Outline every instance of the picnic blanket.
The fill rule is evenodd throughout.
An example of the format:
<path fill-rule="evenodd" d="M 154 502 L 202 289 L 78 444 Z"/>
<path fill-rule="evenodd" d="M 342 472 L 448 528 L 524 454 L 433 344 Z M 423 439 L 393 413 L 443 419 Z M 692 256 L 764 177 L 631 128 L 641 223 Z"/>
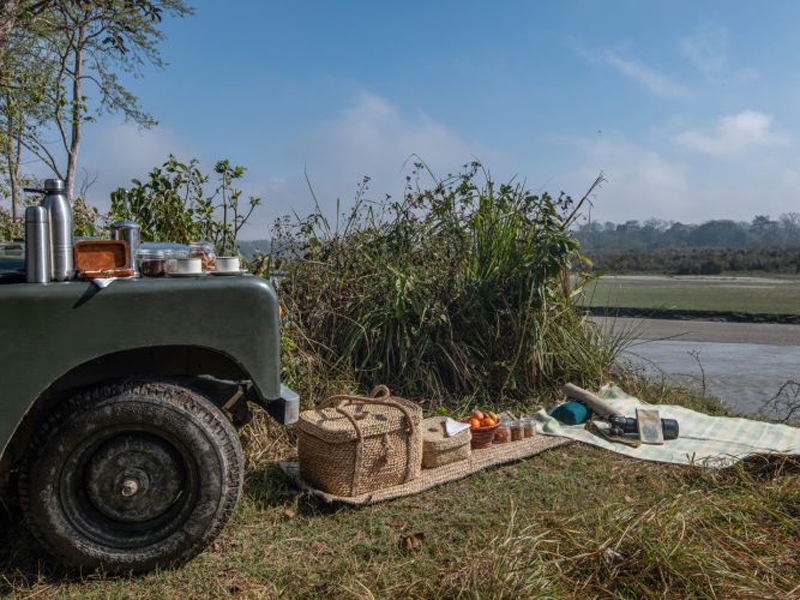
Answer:
<path fill-rule="evenodd" d="M 661 418 L 673 418 L 679 422 L 680 435 L 677 440 L 667 441 L 662 445 L 642 445 L 635 447 L 609 441 L 587 430 L 584 425 L 565 426 L 541 410 L 535 414 L 537 430 L 541 434 L 566 437 L 638 459 L 679 464 L 690 464 L 718 468 L 730 466 L 748 456 L 760 454 L 775 454 L 800 455 L 800 428 L 751 420 L 742 418 L 714 417 L 683 407 L 671 405 L 649 405 L 659 410 Z M 635 409 L 648 404 L 626 393 L 616 386 L 603 386 L 598 395 L 626 415 L 635 418 Z"/>

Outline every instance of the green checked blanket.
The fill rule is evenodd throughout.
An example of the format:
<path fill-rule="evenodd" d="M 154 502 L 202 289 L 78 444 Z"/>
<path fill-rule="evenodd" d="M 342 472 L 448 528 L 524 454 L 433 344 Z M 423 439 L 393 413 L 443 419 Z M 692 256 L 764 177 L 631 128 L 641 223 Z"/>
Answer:
<path fill-rule="evenodd" d="M 740 418 L 714 417 L 685 408 L 671 405 L 646 405 L 659 409 L 661 418 L 675 418 L 679 423 L 680 435 L 677 440 L 667 441 L 662 445 L 642 445 L 635 447 L 609 441 L 586 430 L 584 425 L 564 426 L 541 409 L 536 415 L 538 433 L 565 437 L 597 446 L 638 459 L 683 464 L 691 464 L 719 468 L 729 466 L 749 455 L 775 453 L 800 456 L 800 428 L 784 425 L 767 423 Z M 635 417 L 635 409 L 647 404 L 614 386 L 604 386 L 599 393 L 600 397 L 628 416 Z"/>

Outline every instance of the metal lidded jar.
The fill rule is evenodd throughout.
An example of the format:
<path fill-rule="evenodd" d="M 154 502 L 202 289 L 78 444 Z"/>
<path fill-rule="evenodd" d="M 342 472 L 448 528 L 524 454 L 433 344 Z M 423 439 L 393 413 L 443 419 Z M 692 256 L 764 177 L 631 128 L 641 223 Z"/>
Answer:
<path fill-rule="evenodd" d="M 134 276 L 140 275 L 137 257 L 139 253 L 141 228 L 139 224 L 131 220 L 123 219 L 112 224 L 112 239 L 117 240 L 123 240 L 127 242 L 130 267 L 134 269 Z"/>

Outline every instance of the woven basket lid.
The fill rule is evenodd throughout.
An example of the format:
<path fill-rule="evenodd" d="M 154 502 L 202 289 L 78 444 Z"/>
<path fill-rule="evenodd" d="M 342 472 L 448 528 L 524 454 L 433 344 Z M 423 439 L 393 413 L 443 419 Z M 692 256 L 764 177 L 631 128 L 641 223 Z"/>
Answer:
<path fill-rule="evenodd" d="M 358 438 L 357 433 L 349 419 L 334 408 L 308 410 L 300 413 L 297 427 L 302 431 L 329 443 L 342 443 L 352 441 Z M 400 430 L 407 431 L 409 427 L 405 416 L 402 411 L 392 406 L 368 405 L 350 405 L 340 408 L 353 416 L 361 430 L 363 437 L 371 437 Z M 420 424 L 422 413 L 421 408 L 407 401 L 403 404 L 408 408 L 416 424 Z"/>
<path fill-rule="evenodd" d="M 421 428 L 423 435 L 423 443 L 425 447 L 429 447 L 439 451 L 447 450 L 459 447 L 465 444 L 469 444 L 471 440 L 470 430 L 465 430 L 449 437 L 446 436 L 445 429 L 445 425 L 446 417 L 437 416 L 425 419 L 422 423 Z"/>

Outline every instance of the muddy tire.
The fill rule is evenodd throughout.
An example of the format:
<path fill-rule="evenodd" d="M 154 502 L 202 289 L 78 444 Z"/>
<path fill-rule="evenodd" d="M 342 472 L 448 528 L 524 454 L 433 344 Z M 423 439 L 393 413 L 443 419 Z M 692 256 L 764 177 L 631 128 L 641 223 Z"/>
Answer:
<path fill-rule="evenodd" d="M 183 563 L 201 552 L 222 530 L 239 500 L 243 475 L 242 450 L 236 431 L 220 409 L 194 392 L 172 384 L 135 382 L 93 389 L 64 403 L 39 427 L 20 474 L 20 502 L 31 530 L 50 553 L 68 565 L 102 569 L 107 572 L 139 572 Z"/>

